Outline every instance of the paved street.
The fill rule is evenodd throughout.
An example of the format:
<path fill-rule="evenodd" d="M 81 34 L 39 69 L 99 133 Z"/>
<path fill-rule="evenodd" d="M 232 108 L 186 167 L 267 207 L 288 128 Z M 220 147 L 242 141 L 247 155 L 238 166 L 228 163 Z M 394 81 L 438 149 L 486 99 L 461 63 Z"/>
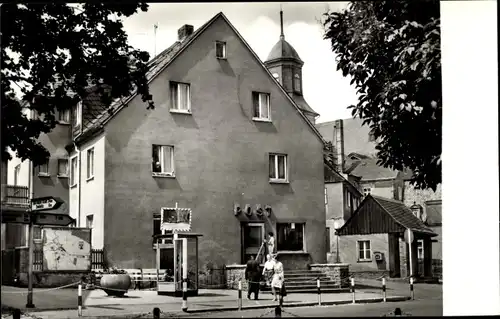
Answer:
<path fill-rule="evenodd" d="M 283 308 L 282 317 L 369 317 L 367 316 L 379 317 L 392 311 L 398 306 L 405 314 L 413 316 L 443 316 L 442 305 L 442 300 L 434 299 L 432 300 L 419 300 L 403 302 L 396 302 L 372 304 L 345 305 L 317 307 Z M 274 309 L 260 309 L 258 310 L 221 312 L 203 313 L 193 314 L 193 317 L 214 318 L 254 318 L 258 317 L 267 318 L 274 317 Z"/>

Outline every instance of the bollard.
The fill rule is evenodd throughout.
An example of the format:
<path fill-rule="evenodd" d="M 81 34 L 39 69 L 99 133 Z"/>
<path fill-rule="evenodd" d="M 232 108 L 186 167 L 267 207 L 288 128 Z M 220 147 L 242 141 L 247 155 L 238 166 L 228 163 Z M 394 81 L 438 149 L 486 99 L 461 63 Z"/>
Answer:
<path fill-rule="evenodd" d="M 16 308 L 15 310 L 14 308 L 13 315 L 13 319 L 21 319 L 21 310 Z"/>
<path fill-rule="evenodd" d="M 183 284 L 182 299 L 183 297 L 182 304 L 182 311 L 187 312 L 188 307 L 187 304 L 187 278 L 183 278 Z"/>
<path fill-rule="evenodd" d="M 160 319 L 160 309 L 156 307 L 153 310 L 153 318 L 156 319 Z"/>
<path fill-rule="evenodd" d="M 351 278 L 351 282 L 352 298 L 352 303 L 355 303 L 355 285 L 354 278 Z"/>
<path fill-rule="evenodd" d="M 242 310 L 242 285 L 241 278 L 238 282 L 238 310 Z"/>
<path fill-rule="evenodd" d="M 383 279 L 382 277 L 382 282 L 383 298 L 383 302 L 386 302 L 386 281 L 385 277 Z"/>
<path fill-rule="evenodd" d="M 321 295 L 320 284 L 320 280 L 318 277 L 317 281 L 317 285 L 318 299 L 318 305 L 321 306 Z"/>
<path fill-rule="evenodd" d="M 414 300 L 414 296 L 413 277 L 410 277 L 410 289 L 411 299 Z"/>
<path fill-rule="evenodd" d="M 281 316 L 282 310 L 280 306 L 276 306 L 275 309 L 275 318 L 281 318 Z"/>
<path fill-rule="evenodd" d="M 82 285 L 83 284 L 79 283 L 78 288 L 78 316 L 81 317 L 82 315 Z"/>

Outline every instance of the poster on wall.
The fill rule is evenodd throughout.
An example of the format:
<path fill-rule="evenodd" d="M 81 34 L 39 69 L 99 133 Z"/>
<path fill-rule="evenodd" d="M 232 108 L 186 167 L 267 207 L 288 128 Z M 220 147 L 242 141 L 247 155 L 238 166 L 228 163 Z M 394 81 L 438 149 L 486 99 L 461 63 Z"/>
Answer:
<path fill-rule="evenodd" d="M 187 208 L 161 208 L 161 229 L 165 231 L 191 231 L 191 222 L 192 214 L 191 209 Z"/>
<path fill-rule="evenodd" d="M 91 239 L 91 229 L 83 228 L 55 227 L 43 227 L 43 270 L 86 270 L 90 269 Z"/>

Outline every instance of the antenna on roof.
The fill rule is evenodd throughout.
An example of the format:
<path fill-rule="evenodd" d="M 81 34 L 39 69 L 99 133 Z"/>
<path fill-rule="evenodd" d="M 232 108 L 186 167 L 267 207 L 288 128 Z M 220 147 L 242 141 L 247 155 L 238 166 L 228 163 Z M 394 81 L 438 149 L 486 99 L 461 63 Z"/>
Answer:
<path fill-rule="evenodd" d="M 281 31 L 280 38 L 283 39 L 284 39 L 283 24 L 283 16 L 282 5 L 280 2 L 280 21 Z"/>
<path fill-rule="evenodd" d="M 154 54 L 153 58 L 157 57 L 156 56 L 156 32 L 158 28 L 158 23 L 155 23 L 154 26 Z"/>

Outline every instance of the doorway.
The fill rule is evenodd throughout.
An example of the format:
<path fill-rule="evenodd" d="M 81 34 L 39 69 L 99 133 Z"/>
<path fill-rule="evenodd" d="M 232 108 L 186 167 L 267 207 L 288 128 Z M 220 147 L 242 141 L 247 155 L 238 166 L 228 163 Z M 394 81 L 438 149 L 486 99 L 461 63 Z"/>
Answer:
<path fill-rule="evenodd" d="M 264 241 L 265 233 L 264 223 L 241 223 L 242 237 L 242 264 L 245 264 L 249 260 L 251 255 L 256 256 L 260 249 L 260 254 L 258 260 L 260 262 L 264 261 L 265 247 L 261 247 Z"/>

